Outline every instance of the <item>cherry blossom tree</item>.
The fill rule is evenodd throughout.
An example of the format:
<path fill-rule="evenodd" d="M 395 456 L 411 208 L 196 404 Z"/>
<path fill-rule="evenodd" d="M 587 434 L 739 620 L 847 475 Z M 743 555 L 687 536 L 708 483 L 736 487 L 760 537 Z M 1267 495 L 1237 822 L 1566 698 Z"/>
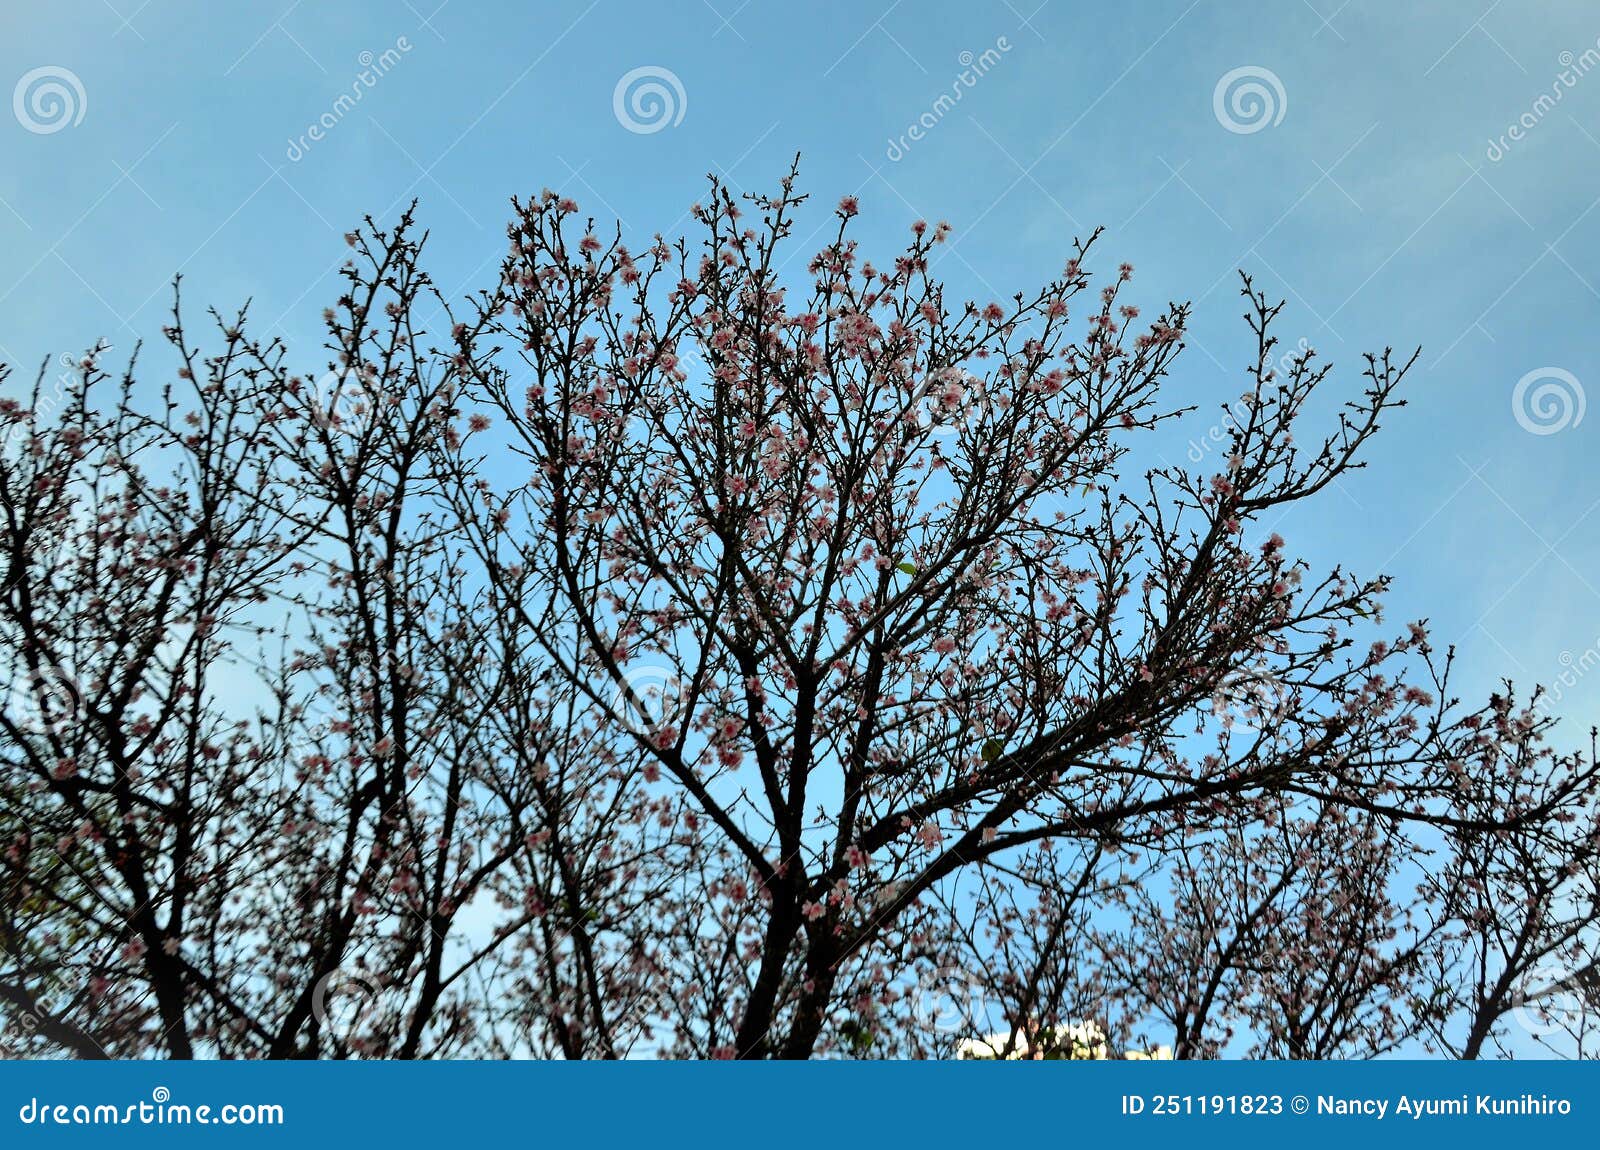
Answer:
<path fill-rule="evenodd" d="M 140 352 L 116 375 L 96 346 L 57 382 L 0 402 L 0 540 L 8 560 L 0 639 L 14 686 L 0 720 L 0 988 L 7 1050 L 28 1054 L 292 1057 L 950 1055 L 976 1035 L 1000 1035 L 996 1053 L 1123 1049 L 1325 1057 L 1377 1053 L 1419 1033 L 1453 1053 L 1477 1053 L 1515 1003 L 1481 963 L 1528 907 L 1547 953 L 1593 956 L 1594 903 L 1550 902 L 1593 859 L 1595 756 L 1557 753 L 1508 695 L 1463 708 L 1422 623 L 1383 632 L 1383 577 L 1311 569 L 1266 524 L 1359 466 L 1413 359 L 1377 353 L 1321 432 L 1309 412 L 1334 381 L 1312 351 L 1279 358 L 1270 301 L 1244 280 L 1251 360 L 1214 472 L 1155 464 L 1144 447 L 1193 405 L 1170 390 L 1191 312 L 1172 303 L 1147 320 L 1130 300 L 1132 268 L 1092 275 L 1098 233 L 1072 245 L 1058 278 L 1001 302 L 957 300 L 935 273 L 950 227 L 916 222 L 905 248 L 878 264 L 858 250 L 847 196 L 803 276 L 794 268 L 796 219 L 809 210 L 790 173 L 775 195 L 736 197 L 719 183 L 693 213 L 697 236 L 629 245 L 554 192 L 516 201 L 500 276 L 467 301 L 445 300 L 428 279 L 413 215 L 355 230 L 320 365 L 253 335 L 243 310 L 194 335 L 176 299 L 160 366 Z M 1516 987 L 1529 963 L 1520 955 L 1486 959 Z M 1498 887 L 1536 875 L 1536 890 L 1511 907 Z"/>
<path fill-rule="evenodd" d="M 1454 944 L 1437 959 L 1432 992 L 1452 1008 L 1429 1015 L 1431 1037 L 1445 1053 L 1467 1059 L 1544 1049 L 1559 1055 L 1594 1057 L 1600 1034 L 1600 826 L 1593 804 L 1573 793 L 1559 798 L 1543 835 L 1508 834 L 1490 826 L 1505 808 L 1543 804 L 1553 782 L 1524 738 L 1507 736 L 1550 724 L 1536 706 L 1518 710 L 1507 695 L 1496 695 L 1486 716 L 1494 726 L 1481 737 L 1481 745 L 1502 755 L 1474 800 L 1482 825 L 1462 827 L 1452 835 L 1451 864 L 1431 881 L 1431 899 L 1446 909 L 1456 929 Z"/>
<path fill-rule="evenodd" d="M 1441 945 L 1445 919 L 1418 898 L 1402 904 L 1400 865 L 1415 852 L 1397 824 L 1370 813 L 1324 803 L 1305 813 L 1280 800 L 1270 799 L 1216 834 L 1176 847 L 1169 862 L 1171 899 L 1145 888 L 1130 902 L 1130 929 L 1105 939 L 1106 959 L 1132 991 L 1120 1001 L 1131 1022 L 1156 1017 L 1176 1036 L 1178 1057 L 1217 1057 L 1239 1033 L 1252 1040 L 1244 1052 L 1274 1058 L 1368 1057 L 1387 1052 L 1415 1033 L 1430 1003 L 1412 1001 L 1419 968 Z"/>

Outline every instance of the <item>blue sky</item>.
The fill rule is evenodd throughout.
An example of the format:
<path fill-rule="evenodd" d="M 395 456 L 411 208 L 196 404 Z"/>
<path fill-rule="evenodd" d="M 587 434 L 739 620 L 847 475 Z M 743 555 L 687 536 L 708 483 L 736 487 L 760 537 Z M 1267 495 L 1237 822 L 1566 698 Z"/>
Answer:
<path fill-rule="evenodd" d="M 1600 54 L 1600 12 L 1580 2 L 1503 5 L 1322 0 L 1257 4 L 1186 0 L 1112 5 L 1031 0 L 976 4 L 873 0 L 800 6 L 752 0 L 386 3 L 214 5 L 160 0 L 60 0 L 0 14 L 0 94 L 13 93 L 12 115 L 0 114 L 0 354 L 29 378 L 46 356 L 106 337 L 121 351 L 158 335 L 177 270 L 192 308 L 242 303 L 318 363 L 318 313 L 335 295 L 343 232 L 367 212 L 389 221 L 412 196 L 421 198 L 435 280 L 453 296 L 486 282 L 502 249 L 507 197 L 554 186 L 635 237 L 677 228 L 713 170 L 741 188 L 770 188 L 798 151 L 819 224 L 840 193 L 861 195 L 863 241 L 890 251 L 916 216 L 950 220 L 957 234 L 939 269 L 965 295 L 985 299 L 1032 287 L 1058 270 L 1073 236 L 1105 224 L 1098 267 L 1130 260 L 1147 311 L 1175 298 L 1196 301 L 1190 344 L 1171 395 L 1201 408 L 1166 445 L 1175 462 L 1241 388 L 1251 353 L 1234 268 L 1288 303 L 1278 334 L 1329 355 L 1353 389 L 1362 350 L 1423 345 L 1406 409 L 1384 429 L 1364 470 L 1281 525 L 1293 549 L 1314 561 L 1394 574 L 1391 619 L 1431 616 L 1439 640 L 1460 644 L 1464 687 L 1554 679 L 1600 640 L 1600 485 L 1591 482 L 1600 411 L 1543 435 L 1512 409 L 1519 379 L 1584 396 L 1600 383 Z M 671 113 L 657 131 L 631 132 L 613 109 L 618 81 L 640 67 L 672 73 Z M 1265 119 L 1231 110 L 1222 79 L 1240 69 L 1264 86 Z M 1600 716 L 1600 674 L 1564 688 L 1563 709 L 1584 727 Z M 334 104 L 387 49 L 393 62 L 345 111 Z M 65 84 L 66 113 L 28 100 L 50 81 Z M 334 125 L 308 147 L 290 147 L 327 113 Z M 981 78 L 962 84 L 965 63 L 994 50 Z M 909 146 L 890 146 L 926 116 L 934 122 Z"/>

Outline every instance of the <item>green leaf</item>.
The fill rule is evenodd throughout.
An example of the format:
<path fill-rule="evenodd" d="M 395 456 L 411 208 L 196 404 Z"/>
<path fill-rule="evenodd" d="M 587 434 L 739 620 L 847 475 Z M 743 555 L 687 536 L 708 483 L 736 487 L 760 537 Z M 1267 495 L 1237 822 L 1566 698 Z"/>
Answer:
<path fill-rule="evenodd" d="M 869 1030 L 853 1019 L 848 1019 L 841 1025 L 841 1033 L 849 1043 L 853 1051 L 858 1054 L 864 1053 L 871 1048 L 874 1042 L 874 1035 Z"/>

